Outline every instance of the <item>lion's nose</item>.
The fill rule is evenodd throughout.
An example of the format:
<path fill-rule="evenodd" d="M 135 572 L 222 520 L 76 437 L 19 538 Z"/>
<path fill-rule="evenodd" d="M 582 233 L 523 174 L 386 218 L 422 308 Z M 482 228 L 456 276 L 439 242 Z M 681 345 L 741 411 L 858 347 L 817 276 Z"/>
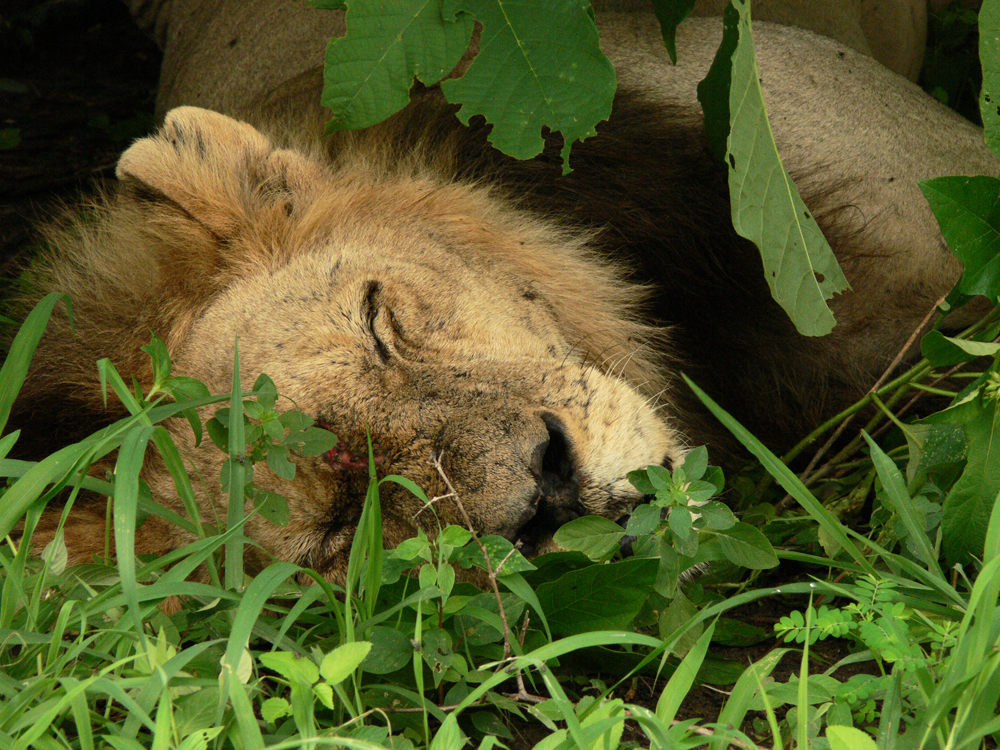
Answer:
<path fill-rule="evenodd" d="M 541 418 L 547 429 L 547 439 L 538 444 L 533 452 L 530 464 L 530 470 L 538 485 L 540 493 L 538 516 L 557 526 L 579 515 L 579 476 L 573 456 L 573 448 L 563 423 L 558 417 L 548 413 L 542 413 Z"/>

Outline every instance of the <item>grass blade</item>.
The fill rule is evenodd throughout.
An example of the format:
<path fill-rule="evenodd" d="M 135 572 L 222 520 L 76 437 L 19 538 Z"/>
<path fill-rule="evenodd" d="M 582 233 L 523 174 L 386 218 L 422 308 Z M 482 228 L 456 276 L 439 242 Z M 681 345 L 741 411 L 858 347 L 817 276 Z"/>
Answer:
<path fill-rule="evenodd" d="M 73 322 L 72 307 L 68 296 L 56 291 L 45 296 L 32 310 L 20 328 L 12 343 L 0 372 L 0 433 L 5 428 L 12 406 L 26 378 L 30 363 L 39 342 L 43 335 L 55 305 L 61 301 L 65 301 L 71 327 Z"/>
<path fill-rule="evenodd" d="M 842 525 L 812 494 L 796 475 L 776 456 L 745 428 L 716 403 L 689 378 L 683 374 L 684 380 L 710 412 L 738 439 L 749 452 L 757 458 L 769 473 L 817 522 L 865 572 L 877 576 L 877 572 L 853 542 L 849 538 Z"/>

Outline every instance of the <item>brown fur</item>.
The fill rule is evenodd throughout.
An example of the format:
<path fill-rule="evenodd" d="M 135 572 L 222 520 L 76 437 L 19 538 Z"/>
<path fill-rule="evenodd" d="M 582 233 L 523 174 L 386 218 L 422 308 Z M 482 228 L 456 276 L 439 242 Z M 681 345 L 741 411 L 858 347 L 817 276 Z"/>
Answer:
<path fill-rule="evenodd" d="M 67 290 L 77 310 L 77 336 L 70 336 L 65 318 L 55 319 L 36 358 L 21 401 L 21 417 L 36 423 L 62 421 L 93 427 L 79 415 L 104 411 L 96 372 L 86 365 L 104 356 L 148 388 L 152 374 L 139 349 L 153 329 L 166 342 L 179 373 L 196 376 L 217 392 L 229 390 L 233 344 L 238 337 L 245 382 L 266 371 L 298 407 L 333 428 L 344 447 L 360 454 L 368 430 L 387 472 L 408 475 L 432 494 L 446 494 L 430 458 L 438 456 L 479 529 L 509 536 L 544 537 L 551 525 L 584 511 L 618 516 L 640 498 L 623 476 L 636 467 L 679 459 L 682 443 L 655 414 L 650 397 L 661 391 L 649 329 L 634 318 L 643 289 L 622 283 L 618 270 L 594 256 L 585 234 L 568 232 L 495 199 L 486 187 L 447 180 L 420 166 L 389 172 L 365 156 L 341 156 L 334 171 L 315 156 L 279 148 L 256 130 L 221 115 L 188 108 L 173 112 L 159 135 L 136 143 L 120 160 L 122 189 L 79 221 L 50 235 L 51 254 L 32 270 L 37 288 Z M 289 487 L 259 466 L 255 481 L 288 497 L 293 519 L 284 529 L 254 518 L 247 530 L 269 553 L 335 574 L 341 570 L 364 495 L 367 474 L 331 467 L 321 459 L 298 459 L 298 477 Z M 196 485 L 206 518 L 219 517 L 221 453 L 211 446 L 197 448 L 182 421 L 170 429 L 202 482 Z M 387 542 L 394 544 L 411 533 L 421 503 L 397 488 L 387 487 L 383 503 Z M 137 549 L 162 552 L 183 542 L 182 533 L 155 521 L 139 530 Z M 154 460 L 144 475 L 159 502 L 183 511 L 166 471 Z M 73 560 L 87 559 L 94 546 L 71 531 Z M 437 509 L 445 523 L 460 517 L 445 501 Z M 79 520 L 93 532 L 90 514 Z"/>
<path fill-rule="evenodd" d="M 167 343 L 177 373 L 197 377 L 218 393 L 229 390 L 236 339 L 245 383 L 266 371 L 291 403 L 336 431 L 343 449 L 362 456 L 370 433 L 383 473 L 407 475 L 434 497 L 448 494 L 434 463 L 438 459 L 478 529 L 539 545 L 559 523 L 584 511 L 616 518 L 642 499 L 624 478 L 632 468 L 679 461 L 687 444 L 709 442 L 716 459 L 728 449 L 727 437 L 674 378 L 683 369 L 767 442 L 778 446 L 863 393 L 896 354 L 932 304 L 959 274 L 913 185 L 916 177 L 955 172 L 969 160 L 983 174 L 997 171 L 971 132 L 924 97 L 827 41 L 778 27 L 758 26 L 759 58 L 777 143 L 857 291 L 833 300 L 839 326 L 824 340 L 802 339 L 768 296 L 756 250 L 731 230 L 725 170 L 706 150 L 693 90 L 716 45 L 704 26 L 688 25 L 697 52 L 675 69 L 664 63 L 660 37 L 636 17 L 622 14 L 603 23 L 622 83 L 610 122 L 573 151 L 571 176 L 560 177 L 558 138 L 533 162 L 514 162 L 488 147 L 483 122 L 464 129 L 436 91 L 415 90 L 412 105 L 380 126 L 319 142 L 318 75 L 271 43 L 266 56 L 248 55 L 249 43 L 217 54 L 211 23 L 179 26 L 196 37 L 196 54 L 181 35 L 167 57 L 182 64 L 160 97 L 207 101 L 240 119 L 190 107 L 172 110 L 158 135 L 137 142 L 120 159 L 118 188 L 47 237 L 50 251 L 30 272 L 38 294 L 57 288 L 73 296 L 78 331 L 57 315 L 38 353 L 10 423 L 24 431 L 16 449 L 36 457 L 122 415 L 121 407 L 104 406 L 94 361 L 108 356 L 123 375 L 148 387 L 152 374 L 141 348 L 152 330 Z M 287 484 L 258 465 L 255 482 L 288 498 L 292 522 L 282 528 L 255 517 L 246 526 L 258 565 L 271 556 L 313 566 L 334 580 L 342 574 L 363 501 L 368 475 L 318 458 L 298 458 L 296 481 Z M 189 464 L 203 518 L 226 516 L 218 475 L 224 456 L 211 445 L 196 446 L 185 421 L 167 425 Z M 438 525 L 405 490 L 387 483 L 382 495 L 386 542 L 395 545 L 420 525 L 432 532 Z M 72 561 L 86 560 L 102 543 L 103 503 L 75 508 L 66 531 Z M 925 125 L 918 135 L 931 168 L 889 148 L 899 134 L 884 112 L 914 111 Z M 137 531 L 139 552 L 162 553 L 187 541 L 184 533 L 153 517 Z M 152 455 L 143 474 L 158 502 L 184 512 L 163 464 Z M 232 65 L 241 61 L 274 86 L 232 90 Z M 53 535 L 59 513 L 50 510 L 33 540 L 42 545 Z M 451 499 L 434 505 L 443 523 L 461 521 Z M 793 55 L 817 62 L 807 81 Z M 221 11 L 213 24 L 236 18 Z"/>

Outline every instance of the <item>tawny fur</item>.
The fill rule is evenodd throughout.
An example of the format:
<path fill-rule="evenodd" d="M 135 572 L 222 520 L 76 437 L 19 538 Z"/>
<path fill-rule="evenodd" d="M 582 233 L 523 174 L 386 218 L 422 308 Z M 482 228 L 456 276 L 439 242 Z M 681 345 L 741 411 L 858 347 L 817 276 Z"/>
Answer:
<path fill-rule="evenodd" d="M 381 125 L 321 142 L 318 57 L 324 39 L 343 28 L 343 19 L 281 0 L 158 4 L 157 32 L 167 45 L 159 105 L 200 104 L 231 116 L 188 107 L 172 110 L 159 134 L 136 143 L 121 158 L 116 189 L 46 236 L 49 249 L 28 274 L 36 295 L 59 289 L 74 298 L 76 336 L 57 312 L 12 415 L 22 455 L 36 457 L 119 417 L 124 409 L 104 403 L 94 362 L 108 356 L 123 375 L 149 387 L 152 371 L 140 348 L 154 331 L 167 343 L 177 373 L 198 377 L 217 393 L 229 390 L 237 338 L 244 384 L 266 371 L 291 402 L 335 431 L 344 450 L 363 455 L 369 433 L 384 472 L 407 475 L 434 497 L 448 494 L 434 463 L 439 460 L 479 530 L 541 545 L 558 524 L 584 511 L 616 518 L 641 499 L 624 476 L 648 463 L 676 463 L 687 444 L 708 442 L 716 460 L 731 444 L 675 377 L 686 371 L 770 445 L 787 445 L 799 431 L 857 398 L 878 377 L 961 270 L 944 245 L 915 181 L 945 174 L 998 172 L 979 132 L 865 56 L 801 30 L 755 23 L 758 64 L 777 147 L 843 264 L 854 290 L 831 301 L 839 326 L 824 340 L 799 337 L 768 295 L 756 249 L 731 230 L 725 169 L 707 151 L 695 92 L 718 47 L 719 24 L 698 18 L 678 29 L 679 65 L 668 63 L 654 18 L 644 13 L 598 13 L 602 44 L 618 70 L 619 88 L 612 116 L 595 137 L 573 148 L 572 175 L 561 177 L 559 138 L 550 135 L 539 159 L 517 163 L 489 147 L 484 122 L 463 128 L 437 92 L 415 88 L 410 107 Z M 256 483 L 288 498 L 292 522 L 281 528 L 256 517 L 247 524 L 254 566 L 276 557 L 315 567 L 333 580 L 342 575 L 367 485 L 367 473 L 299 457 L 296 481 L 287 484 L 258 466 Z M 189 465 L 202 516 L 211 523 L 227 514 L 218 479 L 223 454 L 210 445 L 196 446 L 185 421 L 167 424 Z M 384 484 L 385 541 L 395 544 L 421 526 L 433 532 L 438 523 L 402 487 Z M 85 561 L 103 545 L 104 502 L 76 507 L 65 530 L 72 561 Z M 137 551 L 162 553 L 189 541 L 182 532 L 153 517 L 137 531 Z M 184 512 L 163 462 L 152 454 L 143 474 L 158 502 Z M 32 541 L 44 545 L 57 528 L 58 509 L 47 513 Z M 462 521 L 452 502 L 435 505 L 442 523 Z"/>
<path fill-rule="evenodd" d="M 120 190 L 67 227 L 49 233 L 50 252 L 31 269 L 35 288 L 67 291 L 74 303 L 78 331 L 71 336 L 66 316 L 57 314 L 37 354 L 22 399 L 21 414 L 32 420 L 59 419 L 91 429 L 78 415 L 107 413 L 95 369 L 84 364 L 105 357 L 148 389 L 153 374 L 140 348 L 155 331 L 175 358 L 175 372 L 196 376 L 216 391 L 228 391 L 234 343 L 239 339 L 244 380 L 266 371 L 297 406 L 335 429 L 344 445 L 360 452 L 368 430 L 388 472 L 415 478 L 430 494 L 446 494 L 431 458 L 440 458 L 481 530 L 534 537 L 553 530 L 532 527 L 546 512 L 558 521 L 585 511 L 620 516 L 640 498 L 623 477 L 632 468 L 679 459 L 683 445 L 653 409 L 664 387 L 652 330 L 636 318 L 645 289 L 623 281 L 619 271 L 588 248 L 588 233 L 568 231 L 497 200 L 489 187 L 445 179 L 426 165 L 387 171 L 365 153 L 341 156 L 332 170 L 317 156 L 277 147 L 257 130 L 215 113 L 190 108 L 173 111 L 159 134 L 135 144 L 119 162 Z M 317 459 L 299 459 L 299 477 L 288 487 L 258 466 L 257 483 L 289 497 L 293 521 L 284 529 L 254 518 L 247 529 L 268 553 L 338 574 L 363 501 L 366 475 L 350 475 Z M 221 518 L 217 478 L 224 455 L 211 446 L 196 447 L 182 419 L 169 427 L 201 480 L 196 486 L 206 519 Z M 568 441 L 566 502 L 539 495 L 542 454 L 556 432 Z M 421 504 L 389 487 L 384 513 L 387 541 L 393 545 L 412 532 Z M 162 553 L 186 540 L 182 533 L 154 519 L 138 532 L 137 549 Z M 144 475 L 160 503 L 184 512 L 163 466 L 153 458 Z M 398 362 L 378 363 L 363 318 L 379 316 L 377 324 Z M 84 560 L 94 551 L 74 529 L 70 534 L 72 560 Z M 86 509 L 77 519 L 91 533 L 98 517 Z M 445 502 L 437 510 L 445 523 L 461 517 Z M 365 311 L 375 293 L 385 313 Z M 64 410 L 42 416 L 36 409 Z"/>

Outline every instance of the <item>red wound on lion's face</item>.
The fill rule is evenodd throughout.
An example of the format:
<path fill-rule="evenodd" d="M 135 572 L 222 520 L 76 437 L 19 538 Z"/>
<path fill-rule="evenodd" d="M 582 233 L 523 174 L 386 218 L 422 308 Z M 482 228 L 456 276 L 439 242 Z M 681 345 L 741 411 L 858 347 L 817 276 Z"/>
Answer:
<path fill-rule="evenodd" d="M 368 456 L 358 456 L 348 449 L 336 446 L 324 454 L 325 459 L 335 470 L 366 470 L 368 466 Z M 384 464 L 385 459 L 383 454 L 378 453 L 374 455 L 374 462 L 376 466 Z M 332 431 L 332 427 L 322 422 L 316 422 L 316 426 Z"/>

